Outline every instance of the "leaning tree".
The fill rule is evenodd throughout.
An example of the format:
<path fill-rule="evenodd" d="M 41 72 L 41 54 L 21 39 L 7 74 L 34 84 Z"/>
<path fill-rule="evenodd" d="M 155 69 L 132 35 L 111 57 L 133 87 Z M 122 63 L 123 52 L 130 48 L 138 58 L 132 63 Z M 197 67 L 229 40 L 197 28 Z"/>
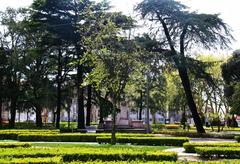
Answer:
<path fill-rule="evenodd" d="M 205 133 L 204 129 L 195 104 L 191 88 L 191 86 L 188 74 L 189 69 L 187 61 L 186 51 L 191 49 L 192 45 L 198 45 L 203 47 L 207 49 L 216 48 L 220 45 L 220 48 L 226 48 L 231 41 L 232 37 L 229 28 L 217 14 L 200 14 L 196 12 L 188 12 L 187 7 L 179 2 L 172 0 L 144 0 L 136 6 L 136 10 L 140 13 L 143 19 L 146 19 L 153 23 L 151 29 L 155 29 L 155 34 L 163 44 L 162 48 L 170 49 L 167 52 L 168 57 L 170 57 L 178 71 L 185 93 L 187 99 L 188 105 L 191 111 L 198 133 Z"/>

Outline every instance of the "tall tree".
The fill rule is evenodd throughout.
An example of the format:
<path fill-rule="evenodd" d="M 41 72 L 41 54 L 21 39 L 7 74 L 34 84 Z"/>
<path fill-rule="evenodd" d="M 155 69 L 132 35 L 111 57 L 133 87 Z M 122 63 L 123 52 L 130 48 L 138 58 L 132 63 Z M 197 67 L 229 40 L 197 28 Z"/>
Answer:
<path fill-rule="evenodd" d="M 117 111 L 119 111 L 121 101 L 124 100 L 124 90 L 132 72 L 134 72 L 136 65 L 137 67 L 138 57 L 137 59 L 138 54 L 134 42 L 118 35 L 122 30 L 126 29 L 130 29 L 134 26 L 131 18 L 121 14 L 122 13 L 107 13 L 104 18 L 106 19 L 100 20 L 101 24 L 99 27 L 102 29 L 95 35 L 94 39 L 89 42 L 89 44 L 92 48 L 89 49 L 89 53 L 86 54 L 86 59 L 91 60 L 94 65 L 94 69 L 88 76 L 86 80 L 86 84 L 92 84 L 95 86 L 96 90 L 107 93 L 108 99 L 111 103 L 110 107 L 112 118 L 112 144 L 116 144 L 116 139 L 115 135 L 116 131 L 116 119 Z"/>
<path fill-rule="evenodd" d="M 22 69 L 24 65 L 24 61 L 23 59 L 25 55 L 24 51 L 24 41 L 23 37 L 21 33 L 21 23 L 20 25 L 21 20 L 19 18 L 21 14 L 20 10 L 16 10 L 11 8 L 8 8 L 5 12 L 1 12 L 1 23 L 4 28 L 4 37 L 2 41 L 2 45 L 1 46 L 5 51 L 4 55 L 6 55 L 7 59 L 7 64 L 8 62 L 6 69 L 8 70 L 6 74 L 6 84 L 4 84 L 8 87 L 7 94 L 7 95 L 11 103 L 10 111 L 11 115 L 9 126 L 10 128 L 14 128 L 15 124 L 16 111 L 18 107 L 19 98 L 23 92 L 21 85 L 24 83 Z"/>
<path fill-rule="evenodd" d="M 33 4 L 33 8 L 35 13 L 35 18 L 42 22 L 47 26 L 47 30 L 55 37 L 55 42 L 59 40 L 58 48 L 58 52 L 59 56 L 58 61 L 61 62 L 61 56 L 64 54 L 61 49 L 62 44 L 69 48 L 67 49 L 72 49 L 72 53 L 66 55 L 72 55 L 75 60 L 76 65 L 74 70 L 76 73 L 76 82 L 78 109 L 78 129 L 85 129 L 84 106 L 84 99 L 83 92 L 84 88 L 80 85 L 83 83 L 84 73 L 84 69 L 80 61 L 83 55 L 86 50 L 84 43 L 84 36 L 89 35 L 88 26 L 94 26 L 95 20 L 92 21 L 92 15 L 97 14 L 109 6 L 104 3 L 94 4 L 96 3 L 88 0 L 48 0 L 44 1 L 40 0 L 35 0 Z M 59 127 L 60 113 L 61 106 L 58 102 L 57 113 L 57 127 Z M 59 71 L 57 78 L 58 84 L 61 80 L 60 77 L 61 71 Z M 60 100 L 61 98 L 60 93 L 58 96 Z M 63 67 L 59 64 L 60 69 Z M 59 91 L 61 89 L 59 83 Z"/>
<path fill-rule="evenodd" d="M 158 38 L 163 40 L 163 48 L 165 47 L 169 48 L 168 54 L 174 62 L 180 76 L 182 83 L 186 96 L 189 108 L 190 108 L 198 133 L 205 133 L 201 120 L 197 111 L 196 105 L 194 101 L 189 78 L 188 73 L 188 68 L 186 60 L 186 55 L 185 51 L 189 49 L 191 44 L 197 43 L 208 49 L 216 47 L 216 45 L 220 45 L 222 49 L 223 48 L 227 47 L 232 38 L 231 33 L 230 35 L 228 26 L 216 15 L 206 14 L 199 14 L 196 12 L 188 12 L 187 7 L 179 2 L 172 0 L 145 0 L 137 5 L 136 10 L 141 13 L 142 17 L 151 21 L 155 23 L 156 30 L 156 36 L 159 31 L 163 33 L 165 37 L 163 38 L 160 34 Z M 156 28 L 156 23 L 158 23 L 162 30 L 159 30 L 159 26 Z M 179 46 L 179 51 L 176 50 Z"/>
<path fill-rule="evenodd" d="M 240 52 L 239 50 L 235 50 L 237 51 L 234 51 L 232 57 L 229 58 L 221 67 L 222 71 L 222 75 L 225 82 L 224 89 L 225 95 L 228 101 L 228 103 L 231 107 L 231 114 L 240 114 L 239 109 L 240 91 Z"/>

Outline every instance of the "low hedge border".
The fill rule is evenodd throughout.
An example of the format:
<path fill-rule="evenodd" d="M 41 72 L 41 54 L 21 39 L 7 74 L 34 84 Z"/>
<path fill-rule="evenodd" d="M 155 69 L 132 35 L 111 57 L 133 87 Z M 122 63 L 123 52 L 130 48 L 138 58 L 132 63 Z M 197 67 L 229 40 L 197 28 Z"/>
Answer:
<path fill-rule="evenodd" d="M 239 143 L 229 142 L 223 142 L 219 143 L 221 142 L 216 143 L 200 142 L 190 142 L 192 143 L 187 142 L 183 144 L 183 146 L 185 150 L 186 153 L 196 153 L 195 148 L 198 147 L 240 147 L 240 144 Z"/>
<path fill-rule="evenodd" d="M 235 134 L 226 134 L 210 133 L 205 133 L 189 132 L 186 131 L 186 132 L 169 131 L 164 131 L 164 130 L 162 131 L 155 131 L 152 133 L 157 134 L 162 134 L 174 136 L 186 137 L 197 138 L 214 138 L 229 139 L 235 139 L 233 138 L 237 135 Z"/>
<path fill-rule="evenodd" d="M 87 153 L 80 153 L 82 154 L 77 153 L 67 154 L 63 155 L 63 160 L 64 162 L 79 161 L 101 160 L 104 161 L 128 161 L 135 160 L 154 161 L 176 161 L 177 159 L 177 155 L 176 153 L 164 152 L 123 152 L 122 153 L 116 152 L 107 152 L 109 153 L 103 152 L 99 152 L 91 154 L 86 152 Z"/>
<path fill-rule="evenodd" d="M 11 140 L 16 140 L 18 139 L 18 135 L 25 134 L 25 135 L 32 134 L 59 134 L 59 130 L 0 130 L 0 140 L 10 139 Z"/>
<path fill-rule="evenodd" d="M 57 164 L 62 163 L 62 157 L 47 157 L 43 158 L 0 158 L 0 163 L 8 164 L 12 163 L 11 164 L 21 163 L 22 164 L 30 164 L 28 163 L 35 164 Z"/>
<path fill-rule="evenodd" d="M 33 141 L 31 142 L 38 141 L 55 142 L 96 142 L 96 139 L 97 135 L 93 134 L 22 134 L 18 135 L 18 140 L 21 141 Z"/>
<path fill-rule="evenodd" d="M 18 140 L 21 141 L 37 141 L 56 142 L 94 142 L 98 141 L 95 139 L 98 137 L 104 137 L 112 135 L 109 133 L 98 133 L 96 134 L 19 134 L 18 136 Z M 129 137 L 127 136 L 134 137 L 152 137 L 156 135 L 152 134 L 123 134 L 119 133 L 115 135 L 118 137 Z"/>
<path fill-rule="evenodd" d="M 240 148 L 232 147 L 196 147 L 195 149 L 197 154 L 201 155 L 200 156 L 200 157 L 209 159 L 214 158 L 223 158 L 232 159 L 236 159 L 240 158 Z"/>
<path fill-rule="evenodd" d="M 0 148 L 15 148 L 19 147 L 28 148 L 32 146 L 30 143 L 15 142 L 0 142 Z"/>
<path fill-rule="evenodd" d="M 125 144 L 127 143 L 139 145 L 147 145 L 164 146 L 183 146 L 183 143 L 188 142 L 189 142 L 189 138 L 185 137 L 117 137 L 116 140 L 117 143 Z M 97 137 L 97 142 L 101 144 L 104 143 L 109 143 L 111 142 L 111 138 L 109 137 Z"/>
<path fill-rule="evenodd" d="M 236 164 L 240 163 L 240 160 L 231 160 L 215 161 L 206 161 L 202 162 L 200 161 L 196 162 L 190 161 L 159 161 L 142 161 L 139 160 L 135 161 L 105 161 L 91 161 L 83 162 L 77 161 L 79 162 L 72 162 L 68 164 L 130 164 L 128 163 L 133 164 Z"/>
<path fill-rule="evenodd" d="M 240 142 L 240 136 L 235 136 L 234 139 L 238 142 Z"/>
<path fill-rule="evenodd" d="M 165 160 L 170 161 L 176 161 L 177 159 L 177 154 L 175 153 L 170 152 L 154 151 L 149 151 L 137 150 L 118 148 L 80 148 L 82 149 L 76 148 L 13 148 L 11 149 L 0 149 L 0 158 L 26 158 L 47 157 L 62 156 L 64 162 L 78 161 L 99 160 L 108 161 L 135 160 L 156 161 L 161 161 Z"/>

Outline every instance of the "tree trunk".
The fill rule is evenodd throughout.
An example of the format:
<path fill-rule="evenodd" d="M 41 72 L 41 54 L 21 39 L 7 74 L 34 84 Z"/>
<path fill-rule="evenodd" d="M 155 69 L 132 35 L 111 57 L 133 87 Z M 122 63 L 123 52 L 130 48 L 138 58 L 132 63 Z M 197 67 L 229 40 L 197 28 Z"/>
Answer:
<path fill-rule="evenodd" d="M 17 105 L 17 97 L 13 97 L 11 100 L 11 110 L 10 108 L 11 115 L 9 123 L 9 128 L 14 128 L 15 126 L 16 111 Z"/>
<path fill-rule="evenodd" d="M 156 113 L 152 113 L 152 118 L 153 124 L 156 124 Z"/>
<path fill-rule="evenodd" d="M 20 109 L 19 107 L 18 114 L 18 121 L 20 124 L 20 116 L 21 112 L 20 114 Z"/>
<path fill-rule="evenodd" d="M 87 90 L 88 88 L 87 94 L 88 92 L 87 106 L 86 122 L 86 125 L 89 126 L 90 126 L 91 118 L 91 106 L 92 102 L 91 104 L 92 100 L 92 86 L 90 85 L 88 85 Z"/>
<path fill-rule="evenodd" d="M 0 96 L 0 127 L 2 127 L 2 112 L 3 104 L 3 100 Z"/>
<path fill-rule="evenodd" d="M 82 89 L 81 85 L 83 82 L 83 69 L 81 65 L 79 64 L 78 63 L 77 74 L 77 92 L 78 108 L 78 129 L 85 129 L 85 116 L 84 107 L 84 103 L 83 88 Z"/>
<path fill-rule="evenodd" d="M 205 133 L 205 131 L 202 125 L 202 122 L 197 111 L 196 105 L 193 98 L 190 84 L 189 78 L 187 74 L 187 70 L 184 68 L 178 68 L 179 73 L 184 89 L 188 104 L 190 110 L 192 114 L 193 119 L 198 133 Z"/>
<path fill-rule="evenodd" d="M 36 126 L 38 127 L 42 127 L 42 114 L 41 116 L 42 112 L 42 108 L 40 104 L 36 103 L 35 105 L 36 111 Z"/>
<path fill-rule="evenodd" d="M 187 64 L 185 62 L 184 49 L 185 51 L 184 42 L 186 40 L 184 40 L 187 30 L 187 28 L 184 28 L 180 36 L 180 54 L 179 56 L 174 47 L 174 43 L 173 43 L 171 38 L 170 33 L 164 19 L 162 19 L 160 15 L 157 15 L 159 20 L 161 23 L 163 27 L 165 35 L 169 44 L 171 50 L 171 54 L 176 65 L 181 79 L 182 84 L 184 88 L 185 93 L 187 100 L 190 111 L 191 109 L 192 116 L 194 120 L 196 128 L 198 133 L 205 133 L 205 131 L 202 125 L 202 124 L 201 120 L 197 111 L 196 105 L 194 101 L 191 89 L 190 83 L 185 64 Z"/>
<path fill-rule="evenodd" d="M 116 144 L 116 110 L 117 112 L 116 107 L 117 109 L 116 105 L 116 101 L 114 95 L 113 98 L 113 104 L 112 119 L 112 125 L 111 140 L 111 144 L 114 145 Z"/>
<path fill-rule="evenodd" d="M 139 120 L 142 120 L 142 114 L 143 104 L 142 100 L 143 102 L 143 94 L 141 89 L 140 94 L 140 103 L 139 116 Z"/>
<path fill-rule="evenodd" d="M 70 107 L 67 111 L 68 119 L 68 128 L 70 128 Z"/>
<path fill-rule="evenodd" d="M 53 125 L 55 125 L 56 121 L 56 113 L 57 112 L 53 111 L 53 123 L 52 121 Z"/>
<path fill-rule="evenodd" d="M 27 120 L 26 120 L 28 124 L 29 120 L 29 110 L 27 110 Z"/>
<path fill-rule="evenodd" d="M 99 124 L 101 128 L 103 124 L 104 122 L 103 112 L 102 105 L 101 94 L 100 90 L 98 94 L 99 104 Z"/>
<path fill-rule="evenodd" d="M 62 53 L 61 55 L 61 50 L 59 47 L 58 52 L 58 68 L 57 83 L 57 103 L 56 118 L 56 128 L 59 129 L 60 127 L 60 119 L 61 103 L 61 88 L 62 80 L 61 82 L 62 70 L 61 59 Z"/>
<path fill-rule="evenodd" d="M 149 113 L 150 115 L 149 100 L 149 96 L 150 98 L 149 91 L 149 82 L 150 84 L 149 79 L 149 71 L 147 74 L 147 82 L 146 91 L 147 95 L 146 100 L 146 132 L 149 133 L 150 133 L 151 129 L 150 131 L 150 120 Z"/>

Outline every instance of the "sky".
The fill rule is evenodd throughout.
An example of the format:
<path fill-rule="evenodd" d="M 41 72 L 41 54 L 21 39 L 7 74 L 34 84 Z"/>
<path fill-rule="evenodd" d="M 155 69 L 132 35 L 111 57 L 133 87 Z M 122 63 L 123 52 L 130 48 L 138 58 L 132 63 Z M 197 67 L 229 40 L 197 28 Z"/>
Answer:
<path fill-rule="evenodd" d="M 239 11 L 240 1 L 238 0 L 177 0 L 188 6 L 191 11 L 197 11 L 200 13 L 216 14 L 220 14 L 220 19 L 221 17 L 224 21 L 226 23 L 233 29 L 232 34 L 234 37 L 236 41 L 232 42 L 231 49 L 229 50 L 224 51 L 224 53 L 231 53 L 232 51 L 240 48 L 240 26 Z M 115 11 L 121 11 L 125 14 L 133 16 L 137 14 L 133 12 L 133 7 L 138 3 L 142 1 L 140 0 L 109 0 Z M 2 11 L 6 9 L 9 6 L 14 8 L 23 7 L 29 6 L 32 2 L 32 0 L 0 0 L 0 10 Z M 212 52 L 215 53 L 222 53 L 220 52 Z M 208 53 L 210 52 L 206 52 L 204 53 Z"/>

